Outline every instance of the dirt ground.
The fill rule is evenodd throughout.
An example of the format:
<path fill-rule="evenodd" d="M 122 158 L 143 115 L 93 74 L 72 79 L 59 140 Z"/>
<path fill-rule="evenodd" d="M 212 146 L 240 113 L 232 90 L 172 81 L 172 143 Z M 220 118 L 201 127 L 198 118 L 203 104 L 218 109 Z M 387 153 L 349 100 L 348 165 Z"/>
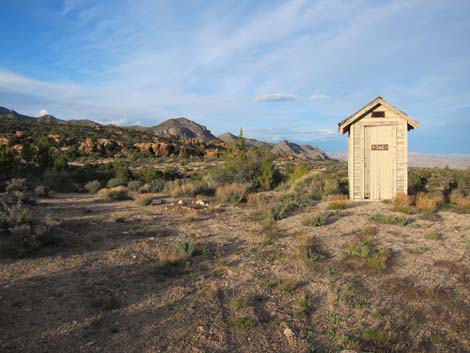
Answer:
<path fill-rule="evenodd" d="M 266 234 L 259 221 L 260 213 L 256 207 L 245 205 L 219 205 L 208 199 L 209 206 L 195 209 L 175 204 L 167 195 L 159 195 L 152 206 L 140 206 L 133 200 L 107 203 L 82 194 L 57 194 L 53 198 L 40 200 L 35 212 L 47 219 L 53 230 L 65 240 L 59 247 L 42 249 L 39 253 L 24 259 L 0 259 L 0 352 L 338 352 L 344 349 L 371 352 L 470 352 L 470 215 L 442 212 L 432 220 L 421 219 L 419 215 L 403 216 L 414 220 L 406 226 L 377 224 L 369 220 L 369 215 L 376 213 L 402 215 L 391 212 L 388 205 L 381 203 L 358 203 L 338 212 L 322 227 L 306 226 L 302 220 L 327 206 L 325 202 L 281 220 Z M 374 271 L 359 257 L 347 253 L 351 245 L 365 239 L 376 249 L 384 249 L 389 256 L 384 270 Z M 203 249 L 183 262 L 165 267 L 164 259 L 170 258 L 178 242 L 194 243 Z M 303 255 L 302 244 L 310 238 L 316 248 L 313 258 Z"/>

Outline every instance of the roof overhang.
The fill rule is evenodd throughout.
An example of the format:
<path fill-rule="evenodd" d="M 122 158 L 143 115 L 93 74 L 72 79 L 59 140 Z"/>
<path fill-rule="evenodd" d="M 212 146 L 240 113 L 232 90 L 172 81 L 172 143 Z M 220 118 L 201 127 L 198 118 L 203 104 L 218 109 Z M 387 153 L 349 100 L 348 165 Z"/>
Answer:
<path fill-rule="evenodd" d="M 383 106 L 392 111 L 399 116 L 407 121 L 408 125 L 408 130 L 416 128 L 420 126 L 419 122 L 415 120 L 408 115 L 386 101 L 382 97 L 378 97 L 372 101 L 361 109 L 349 117 L 345 119 L 338 124 L 340 134 L 343 134 L 349 131 L 349 126 L 361 119 L 366 115 L 377 108 L 379 106 Z"/>

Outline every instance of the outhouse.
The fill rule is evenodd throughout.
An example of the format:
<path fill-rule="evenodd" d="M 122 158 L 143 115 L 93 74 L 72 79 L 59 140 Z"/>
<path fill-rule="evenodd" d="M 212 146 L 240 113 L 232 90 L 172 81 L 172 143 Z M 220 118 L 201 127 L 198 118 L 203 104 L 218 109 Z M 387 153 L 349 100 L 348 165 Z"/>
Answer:
<path fill-rule="evenodd" d="M 378 97 L 349 117 L 339 123 L 339 132 L 343 134 L 348 133 L 348 175 L 350 200 L 381 200 L 393 198 L 398 192 L 407 193 L 408 175 L 408 131 L 420 126 L 418 122 L 386 101 L 382 97 Z"/>

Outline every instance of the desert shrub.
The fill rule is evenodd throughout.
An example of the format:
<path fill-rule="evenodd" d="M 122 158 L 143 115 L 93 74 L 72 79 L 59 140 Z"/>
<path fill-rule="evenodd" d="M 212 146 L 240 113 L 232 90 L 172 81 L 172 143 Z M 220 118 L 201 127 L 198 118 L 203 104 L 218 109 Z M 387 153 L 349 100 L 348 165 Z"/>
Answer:
<path fill-rule="evenodd" d="M 87 182 L 84 187 L 87 192 L 91 194 L 96 194 L 101 187 L 101 183 L 97 180 L 92 180 L 94 181 Z"/>
<path fill-rule="evenodd" d="M 424 212 L 433 212 L 437 211 L 439 207 L 443 204 L 444 200 L 443 195 L 441 194 L 429 194 L 419 193 L 416 198 L 416 207 L 419 211 Z"/>
<path fill-rule="evenodd" d="M 5 189 L 7 198 L 8 198 L 7 202 L 11 204 L 17 203 L 30 204 L 34 204 L 36 200 L 35 199 L 35 195 L 29 192 L 29 188 L 26 179 L 12 179 L 7 182 Z"/>
<path fill-rule="evenodd" d="M 386 215 L 378 213 L 373 215 L 372 215 L 368 218 L 372 221 L 383 224 L 391 224 L 400 225 L 404 226 L 410 223 L 410 220 L 406 218 L 393 216 Z"/>
<path fill-rule="evenodd" d="M 49 191 L 47 187 L 43 185 L 37 185 L 34 191 L 35 195 L 39 196 L 40 197 L 48 197 L 49 195 Z"/>
<path fill-rule="evenodd" d="M 293 184 L 298 180 L 305 175 L 309 173 L 310 169 L 308 167 L 304 166 L 296 166 L 288 175 L 287 180 L 288 184 L 292 185 Z"/>
<path fill-rule="evenodd" d="M 392 207 L 393 211 L 400 212 L 408 214 L 411 213 L 412 209 L 413 201 L 412 197 L 409 196 L 403 193 L 397 193 L 395 197 L 392 200 Z"/>
<path fill-rule="evenodd" d="M 7 182 L 7 184 L 5 190 L 5 192 L 10 193 L 17 192 L 21 192 L 25 193 L 29 191 L 29 187 L 26 179 L 22 178 L 18 179 L 14 178 Z"/>
<path fill-rule="evenodd" d="M 389 343 L 390 339 L 386 333 L 378 329 L 370 327 L 371 328 L 367 328 L 362 331 L 362 336 L 363 340 L 364 340 L 375 347 L 379 347 L 383 348 L 387 346 Z"/>
<path fill-rule="evenodd" d="M 316 239 L 312 237 L 305 237 L 304 241 L 299 245 L 299 249 L 301 254 L 301 256 L 310 261 L 314 262 L 324 260 L 326 257 L 326 253 L 323 251 L 318 243 L 317 239 Z"/>
<path fill-rule="evenodd" d="M 176 179 L 178 180 L 168 181 L 165 185 L 165 190 L 169 191 L 173 197 L 192 197 L 199 194 L 206 195 L 213 194 L 213 190 L 202 180 L 180 179 Z"/>
<path fill-rule="evenodd" d="M 451 203 L 457 206 L 466 210 L 470 210 L 470 196 L 465 194 L 464 192 L 458 190 L 454 190 L 450 195 L 449 199 Z"/>
<path fill-rule="evenodd" d="M 143 185 L 141 181 L 137 180 L 132 180 L 127 184 L 127 188 L 131 191 L 137 192 L 142 186 Z"/>
<path fill-rule="evenodd" d="M 301 209 L 309 207 L 312 205 L 312 201 L 309 196 L 301 193 L 291 192 L 286 192 L 288 193 L 283 193 L 274 200 L 269 211 L 271 213 L 273 220 L 279 220 L 287 217 L 288 213 L 298 209 Z"/>
<path fill-rule="evenodd" d="M 311 215 L 306 217 L 302 220 L 302 224 L 305 226 L 312 226 L 317 227 L 322 226 L 326 224 L 329 217 L 330 217 L 330 213 L 328 212 L 318 212 L 314 215 Z"/>
<path fill-rule="evenodd" d="M 408 193 L 412 195 L 415 195 L 426 190 L 426 185 L 428 181 L 426 177 L 423 176 L 418 174 L 418 173 L 414 171 L 410 173 L 409 178 Z"/>
<path fill-rule="evenodd" d="M 112 187 L 122 185 L 126 185 L 128 181 L 132 179 L 132 175 L 125 160 L 121 158 L 116 158 L 113 164 L 113 166 L 115 178 L 112 179 L 118 179 L 122 184 L 111 186 L 109 187 Z"/>
<path fill-rule="evenodd" d="M 333 210 L 342 210 L 347 208 L 349 204 L 349 200 L 348 196 L 339 194 L 333 194 L 335 195 L 330 195 L 328 198 L 329 203 L 327 207 L 328 209 Z"/>
<path fill-rule="evenodd" d="M 260 193 L 252 192 L 254 193 L 249 193 L 247 196 L 247 202 L 249 205 L 256 206 L 261 206 L 267 203 L 267 200 L 265 195 L 261 193 Z"/>
<path fill-rule="evenodd" d="M 127 188 L 120 186 L 113 188 L 104 188 L 100 190 L 99 190 L 97 194 L 100 199 L 111 202 L 114 201 L 125 200 L 129 198 L 128 196 L 128 192 Z"/>
<path fill-rule="evenodd" d="M 345 181 L 341 178 L 334 174 L 327 173 L 317 170 L 313 170 L 299 178 L 291 185 L 290 190 L 299 193 L 303 193 L 316 200 L 320 200 L 325 196 L 337 194 L 347 194 L 347 188 L 345 188 Z"/>
<path fill-rule="evenodd" d="M 366 266 L 373 271 L 380 272 L 386 269 L 389 258 L 389 253 L 384 249 L 376 249 L 369 240 L 360 240 L 346 247 L 346 252 L 349 256 L 358 258 L 361 260 L 360 263 L 362 267 Z"/>
<path fill-rule="evenodd" d="M 112 188 L 120 186 L 126 186 L 127 183 L 127 179 L 121 178 L 113 178 L 109 180 L 108 179 L 107 186 L 108 188 Z"/>
<path fill-rule="evenodd" d="M 162 171 L 152 168 L 145 168 L 140 171 L 139 176 L 139 180 L 143 182 L 145 185 L 145 183 L 149 183 L 154 180 L 163 178 L 164 174 Z"/>
<path fill-rule="evenodd" d="M 31 253 L 47 245 L 55 245 L 62 241 L 60 237 L 50 235 L 48 226 L 42 222 L 38 222 L 34 220 L 29 209 L 23 204 L 19 203 L 9 204 L 7 198 L 0 200 L 0 235 L 3 235 L 0 239 L 1 250 L 6 253 L 12 256 L 23 256 Z"/>
<path fill-rule="evenodd" d="M 238 183 L 233 183 L 221 186 L 216 189 L 216 196 L 219 201 L 224 202 L 234 203 L 238 203 L 244 200 L 246 196 L 247 192 L 247 188 L 245 185 Z"/>
<path fill-rule="evenodd" d="M 138 189 L 139 193 L 154 193 L 161 192 L 165 187 L 165 183 L 163 179 L 155 179 L 145 184 Z"/>
<path fill-rule="evenodd" d="M 439 232 L 435 231 L 432 231 L 426 234 L 425 235 L 426 239 L 433 240 L 438 240 L 442 238 L 442 236 Z"/>
<path fill-rule="evenodd" d="M 367 226 L 361 230 L 361 234 L 364 236 L 372 236 L 376 234 L 377 232 L 377 228 L 373 226 Z"/>
<path fill-rule="evenodd" d="M 176 247 L 180 254 L 184 256 L 185 258 L 189 258 L 193 256 L 195 253 L 195 244 L 192 242 L 178 242 L 176 246 Z"/>
<path fill-rule="evenodd" d="M 259 187 L 263 190 L 270 190 L 274 184 L 275 183 L 276 173 L 275 167 L 271 159 L 267 156 L 266 155 L 263 159 L 257 178 L 257 183 L 258 181 Z"/>
<path fill-rule="evenodd" d="M 218 184 L 228 184 L 232 183 L 249 184 L 252 188 L 260 187 L 264 189 L 270 189 L 275 185 L 280 182 L 281 178 L 280 174 L 273 164 L 273 157 L 269 149 L 248 147 L 245 143 L 241 129 L 238 143 L 230 147 L 224 155 L 224 164 L 218 175 L 220 179 Z"/>
<path fill-rule="evenodd" d="M 154 197 L 150 196 L 147 197 L 144 197 L 138 200 L 137 203 L 138 205 L 143 206 L 147 206 L 153 203 Z"/>
<path fill-rule="evenodd" d="M 254 328 L 256 326 L 256 322 L 255 320 L 251 318 L 240 317 L 233 320 L 233 324 L 236 328 L 246 330 Z"/>

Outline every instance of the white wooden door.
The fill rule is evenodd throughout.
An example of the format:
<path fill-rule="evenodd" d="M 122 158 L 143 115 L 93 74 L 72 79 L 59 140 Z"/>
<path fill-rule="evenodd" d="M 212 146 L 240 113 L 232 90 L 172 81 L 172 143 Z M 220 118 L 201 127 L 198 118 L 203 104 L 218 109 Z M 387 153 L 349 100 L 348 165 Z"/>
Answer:
<path fill-rule="evenodd" d="M 390 125 L 381 125 L 377 126 L 365 126 L 365 135 L 364 146 L 365 150 L 364 157 L 364 198 L 374 200 L 380 200 L 389 199 L 395 196 L 396 192 L 396 126 Z"/>

